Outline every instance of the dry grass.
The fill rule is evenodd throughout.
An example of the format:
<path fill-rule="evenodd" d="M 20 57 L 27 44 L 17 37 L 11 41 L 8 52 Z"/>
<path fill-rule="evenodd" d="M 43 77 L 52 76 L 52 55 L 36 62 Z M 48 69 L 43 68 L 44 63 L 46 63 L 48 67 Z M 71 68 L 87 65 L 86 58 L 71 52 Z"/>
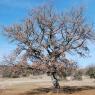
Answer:
<path fill-rule="evenodd" d="M 35 79 L 28 78 L 12 79 L 0 79 L 0 87 L 1 87 L 0 91 L 0 95 L 95 95 L 95 82 L 94 80 L 86 79 L 82 81 L 68 81 L 60 82 L 61 86 L 61 88 L 59 92 L 60 93 L 54 93 L 58 91 L 56 90 L 55 90 L 51 87 L 52 85 L 50 81 L 50 79 L 45 76 L 46 77 L 42 79 L 38 79 L 34 78 Z M 49 80 L 46 80 L 47 79 Z"/>

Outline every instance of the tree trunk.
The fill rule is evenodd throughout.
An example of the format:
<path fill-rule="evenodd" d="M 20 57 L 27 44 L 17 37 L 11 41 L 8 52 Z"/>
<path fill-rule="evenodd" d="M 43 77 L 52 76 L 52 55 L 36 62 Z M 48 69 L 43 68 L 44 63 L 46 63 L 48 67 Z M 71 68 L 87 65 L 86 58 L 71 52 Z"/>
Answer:
<path fill-rule="evenodd" d="M 54 72 L 51 73 L 52 79 L 52 81 L 54 88 L 59 89 L 60 87 L 59 82 L 56 76 L 56 73 Z"/>

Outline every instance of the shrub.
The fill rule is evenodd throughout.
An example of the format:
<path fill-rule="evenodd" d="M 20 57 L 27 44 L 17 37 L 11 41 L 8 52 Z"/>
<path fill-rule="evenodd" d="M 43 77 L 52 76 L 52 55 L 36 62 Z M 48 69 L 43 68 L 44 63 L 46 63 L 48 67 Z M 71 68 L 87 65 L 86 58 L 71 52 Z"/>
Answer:
<path fill-rule="evenodd" d="M 4 77 L 11 77 L 11 72 L 7 71 L 9 72 L 5 71 L 4 71 L 2 75 Z"/>
<path fill-rule="evenodd" d="M 74 76 L 74 79 L 77 80 L 82 80 L 82 73 L 79 69 L 78 72 L 77 70 Z"/>
<path fill-rule="evenodd" d="M 90 66 L 92 67 L 89 67 L 86 73 L 86 75 L 90 76 L 90 78 L 94 78 L 95 80 L 95 66 Z"/>

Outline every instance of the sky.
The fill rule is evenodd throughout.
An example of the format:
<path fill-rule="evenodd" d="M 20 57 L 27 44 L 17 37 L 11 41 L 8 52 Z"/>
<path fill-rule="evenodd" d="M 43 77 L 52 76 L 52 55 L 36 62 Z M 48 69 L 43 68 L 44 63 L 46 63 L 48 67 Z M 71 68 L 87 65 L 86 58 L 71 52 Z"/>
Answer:
<path fill-rule="evenodd" d="M 4 55 L 8 55 L 10 53 L 15 49 L 16 45 L 14 43 L 10 43 L 8 39 L 4 36 L 2 34 L 2 26 L 8 26 L 15 23 L 22 23 L 25 17 L 29 15 L 28 14 L 31 9 L 44 4 L 48 3 L 52 3 L 52 4 L 58 12 L 59 11 L 66 11 L 72 8 L 73 7 L 80 6 L 80 5 L 84 6 L 86 10 L 85 15 L 86 13 L 87 19 L 88 17 L 90 22 L 91 20 L 94 24 L 95 22 L 95 0 L 0 0 L 0 60 L 2 60 L 2 58 Z M 73 59 L 78 62 L 79 66 L 84 67 L 90 64 L 95 64 L 94 60 L 95 58 L 95 47 L 94 47 L 95 45 L 89 44 L 90 51 L 91 51 L 89 55 L 89 57 L 83 58 L 79 58 L 81 57 L 74 55 L 73 57 L 72 55 L 68 56 L 69 58 Z"/>

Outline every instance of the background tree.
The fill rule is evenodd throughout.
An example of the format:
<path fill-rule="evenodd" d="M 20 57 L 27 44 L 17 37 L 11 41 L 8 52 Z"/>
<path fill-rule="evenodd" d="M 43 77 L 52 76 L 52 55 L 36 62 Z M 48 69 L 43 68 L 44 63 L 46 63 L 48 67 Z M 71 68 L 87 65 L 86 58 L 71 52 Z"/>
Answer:
<path fill-rule="evenodd" d="M 89 51 L 87 43 L 88 41 L 92 41 L 94 38 L 94 34 L 92 25 L 91 25 L 86 21 L 83 9 L 82 7 L 73 9 L 70 11 L 62 13 L 55 12 L 54 8 L 46 5 L 47 6 L 43 6 L 36 8 L 34 8 L 30 13 L 29 17 L 27 17 L 22 24 L 13 24 L 12 26 L 4 28 L 4 32 L 11 41 L 14 42 L 14 40 L 17 44 L 17 51 L 18 56 L 23 50 L 24 52 L 24 56 L 25 54 L 26 58 L 31 60 L 32 62 L 37 61 L 41 61 L 41 63 L 45 64 L 50 72 L 53 79 L 53 81 L 55 88 L 58 88 L 59 86 L 58 79 L 56 78 L 57 70 L 56 64 L 62 65 L 62 63 L 66 63 L 67 61 L 65 60 L 66 58 L 65 54 L 73 52 L 80 55 L 81 56 L 85 56 L 88 52 Z M 67 60 L 69 61 L 68 58 Z M 52 68 L 49 68 L 50 67 Z"/>
<path fill-rule="evenodd" d="M 9 55 L 5 56 L 4 57 L 2 61 L 3 65 L 2 63 L 2 70 L 1 68 L 2 72 L 2 77 L 7 77 L 14 78 L 26 76 L 30 75 L 32 73 L 30 69 L 27 69 L 30 67 L 27 63 L 26 59 L 24 55 L 22 56 L 20 56 L 19 60 L 16 53 L 16 51 L 15 51 L 13 52 Z"/>
<path fill-rule="evenodd" d="M 90 78 L 94 78 L 95 80 L 95 66 L 91 65 L 93 66 L 90 66 L 87 68 L 86 75 L 90 76 Z"/>
<path fill-rule="evenodd" d="M 77 80 L 82 80 L 83 71 L 82 73 L 81 69 L 80 68 L 80 70 L 76 70 L 75 74 L 74 75 L 74 79 Z"/>

